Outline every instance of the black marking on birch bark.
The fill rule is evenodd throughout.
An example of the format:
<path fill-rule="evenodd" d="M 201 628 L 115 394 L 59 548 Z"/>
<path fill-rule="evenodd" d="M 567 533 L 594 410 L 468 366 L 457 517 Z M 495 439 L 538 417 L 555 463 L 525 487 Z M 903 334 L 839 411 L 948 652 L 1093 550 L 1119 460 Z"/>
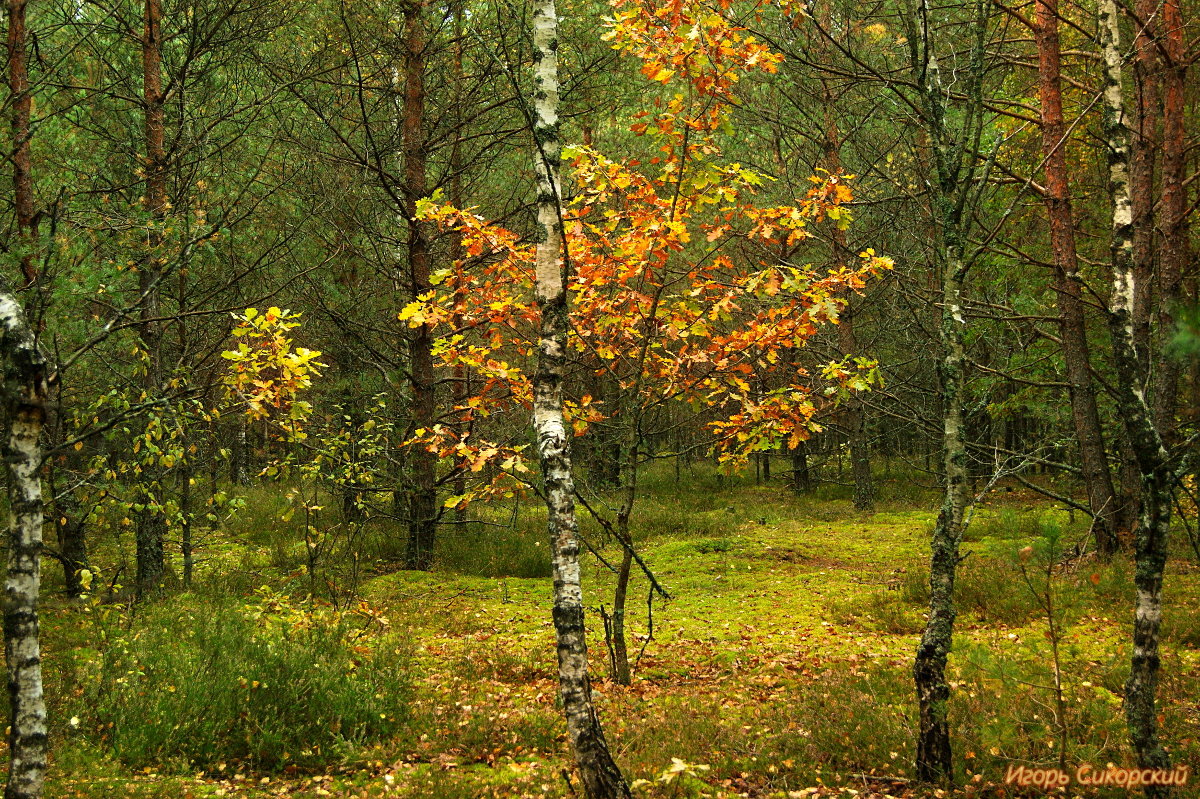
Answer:
<path fill-rule="evenodd" d="M 535 86 L 531 131 L 534 142 L 534 166 L 538 181 L 538 218 L 535 263 L 537 304 L 541 316 L 537 368 L 533 381 L 533 423 L 541 467 L 554 575 L 554 606 L 552 612 L 557 641 L 560 691 L 567 729 L 587 799 L 629 799 L 630 791 L 609 752 L 590 696 L 579 563 L 569 437 L 563 415 L 561 387 L 568 330 L 559 186 L 560 146 L 557 118 L 557 18 L 553 0 L 536 0 L 533 12 L 533 40 Z"/>
<path fill-rule="evenodd" d="M 3 443 L 10 508 L 8 572 L 5 581 L 3 622 L 10 706 L 9 745 L 9 776 L 4 795 L 9 799 L 39 799 L 45 777 L 47 746 L 46 711 L 42 688 L 38 609 L 42 544 L 41 452 L 38 439 L 45 417 L 48 386 L 46 361 L 20 307 L 6 284 L 0 281 L 0 355 L 4 360 L 4 394 L 7 428 Z"/>
<path fill-rule="evenodd" d="M 1110 250 L 1113 278 L 1112 307 L 1108 320 L 1117 375 L 1116 401 L 1139 469 L 1143 492 L 1142 515 L 1135 541 L 1135 586 L 1137 590 L 1133 630 L 1133 652 L 1125 699 L 1126 720 L 1140 767 L 1165 768 L 1170 761 L 1158 738 L 1155 698 L 1159 671 L 1158 638 L 1161 621 L 1161 586 L 1167 554 L 1171 484 L 1167 454 L 1140 387 L 1145 384 L 1145 371 L 1138 358 L 1129 316 L 1136 293 L 1134 282 L 1128 131 L 1124 124 L 1121 70 L 1120 36 L 1115 0 L 1101 0 L 1098 9 L 1105 81 L 1103 130 L 1108 148 L 1109 172 L 1108 185 L 1112 207 L 1112 240 Z M 1162 788 L 1149 786 L 1147 796 L 1163 795 Z"/>

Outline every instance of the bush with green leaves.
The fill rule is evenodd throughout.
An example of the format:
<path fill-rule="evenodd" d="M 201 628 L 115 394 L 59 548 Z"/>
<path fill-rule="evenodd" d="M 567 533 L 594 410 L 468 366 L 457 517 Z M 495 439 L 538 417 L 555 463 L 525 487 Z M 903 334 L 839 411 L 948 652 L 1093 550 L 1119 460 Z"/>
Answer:
<path fill-rule="evenodd" d="M 115 615 L 98 623 L 99 652 L 81 661 L 75 675 L 82 685 L 77 727 L 101 738 L 119 759 L 134 767 L 209 768 L 228 761 L 261 770 L 329 762 L 331 757 L 351 757 L 355 747 L 394 737 L 406 723 L 410 695 L 409 646 L 387 629 L 386 620 L 363 604 L 353 613 L 312 610 L 276 595 L 261 595 L 251 604 L 183 595 L 166 604 L 141 607 L 130 624 Z"/>

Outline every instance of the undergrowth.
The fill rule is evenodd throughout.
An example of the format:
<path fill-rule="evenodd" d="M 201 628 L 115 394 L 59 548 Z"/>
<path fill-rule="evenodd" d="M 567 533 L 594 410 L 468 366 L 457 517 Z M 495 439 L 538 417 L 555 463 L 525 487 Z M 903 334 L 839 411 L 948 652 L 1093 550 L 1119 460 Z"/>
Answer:
<path fill-rule="evenodd" d="M 371 627 L 379 621 L 356 619 L 301 607 L 276 595 L 249 603 L 187 594 L 172 601 L 140 606 L 135 615 L 114 606 L 94 610 L 94 651 L 75 651 L 72 664 L 76 696 L 66 734 L 101 741 L 126 765 L 209 769 L 228 760 L 254 769 L 273 770 L 289 765 L 313 766 L 346 756 L 354 747 L 395 737 L 407 720 L 410 693 L 409 645 L 394 634 L 375 634 Z"/>

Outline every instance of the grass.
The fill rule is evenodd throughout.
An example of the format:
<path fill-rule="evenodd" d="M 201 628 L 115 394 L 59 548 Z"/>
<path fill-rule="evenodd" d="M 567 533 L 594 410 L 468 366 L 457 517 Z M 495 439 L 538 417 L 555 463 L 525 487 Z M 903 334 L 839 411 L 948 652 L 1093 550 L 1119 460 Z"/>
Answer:
<path fill-rule="evenodd" d="M 76 686 L 76 701 L 67 703 L 59 718 L 71 714 L 66 730 L 72 738 L 101 742 L 119 760 L 132 768 L 209 769 L 230 761 L 248 768 L 272 770 L 290 766 L 310 766 L 338 758 L 365 743 L 393 738 L 406 722 L 409 691 L 407 644 L 395 635 L 358 636 L 347 618 L 301 608 L 275 596 L 250 604 L 186 594 L 174 602 L 143 606 L 135 616 L 109 608 L 92 614 L 95 648 L 74 651 L 68 681 Z"/>
<path fill-rule="evenodd" d="M 342 615 L 357 624 L 327 638 L 288 635 L 291 655 L 256 647 L 260 612 L 274 618 L 304 618 L 303 580 L 288 577 L 289 528 L 272 529 L 269 491 L 258 514 L 222 539 L 207 593 L 170 596 L 132 619 L 114 608 L 51 608 L 47 621 L 47 666 L 56 721 L 57 770 L 48 796 L 237 796 L 564 797 L 573 795 L 561 773 L 570 760 L 557 695 L 544 524 L 535 502 L 507 504 L 471 509 L 479 523 L 447 528 L 432 573 L 371 570 L 360 585 L 367 615 Z M 614 575 L 586 556 L 584 577 L 595 699 L 614 753 L 643 796 L 780 797 L 822 785 L 826 796 L 873 788 L 900 796 L 911 777 L 915 706 L 909 669 L 928 601 L 927 536 L 934 504 L 887 499 L 875 515 L 855 512 L 845 492 L 797 497 L 779 486 L 712 474 L 699 467 L 676 485 L 670 468 L 648 474 L 631 526 L 647 562 L 674 598 L 648 605 L 646 579 L 635 573 L 628 607 L 631 650 L 641 656 L 629 689 L 608 683 L 598 605 L 610 603 Z M 976 515 L 957 589 L 961 612 L 950 663 L 952 727 L 960 782 L 980 791 L 1002 780 L 1007 764 L 1056 764 L 1045 620 L 1021 576 L 1016 553 L 1056 528 L 1067 542 L 1087 531 L 1025 492 L 1014 492 Z M 1125 559 L 1102 564 L 1086 559 L 1055 567 L 1053 589 L 1062 598 L 1069 762 L 1129 762 L 1120 697 L 1128 672 L 1132 569 Z M 1178 561 L 1167 576 L 1161 723 L 1177 762 L 1200 762 L 1200 719 L 1193 702 L 1200 669 L 1200 573 L 1192 562 Z M 321 696 L 325 709 L 292 709 L 282 698 L 261 708 L 290 722 L 320 749 L 284 763 L 279 753 L 304 754 L 301 745 L 255 739 L 236 706 L 219 697 L 248 695 L 237 678 L 303 686 L 304 658 L 348 683 L 304 686 L 304 697 Z M 376 613 L 404 635 L 394 659 L 346 667 L 363 623 L 372 653 L 394 639 L 369 614 Z M 274 586 L 268 594 L 212 597 L 235 590 L 216 579 L 217 566 L 235 562 Z M 610 559 L 619 550 L 587 519 L 582 532 Z M 232 663 L 219 679 L 186 680 L 216 660 Z M 124 740 L 115 733 L 120 718 L 145 730 Z M 669 779 L 675 757 L 694 775 Z M 385 726 L 367 722 L 378 711 L 392 717 Z M 273 735 L 292 735 L 281 719 Z"/>

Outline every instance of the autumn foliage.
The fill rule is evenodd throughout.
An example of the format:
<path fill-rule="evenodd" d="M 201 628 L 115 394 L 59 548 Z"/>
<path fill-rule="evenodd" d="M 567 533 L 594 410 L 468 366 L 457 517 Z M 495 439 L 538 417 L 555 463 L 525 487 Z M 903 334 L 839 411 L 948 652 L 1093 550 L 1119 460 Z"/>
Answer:
<path fill-rule="evenodd" d="M 295 436 L 304 437 L 298 425 L 305 420 L 311 411 L 310 403 L 298 399 L 299 393 L 310 387 L 324 365 L 317 360 L 322 353 L 299 346 L 294 346 L 287 333 L 299 325 L 299 314 L 271 306 L 265 313 L 251 307 L 235 317 L 237 323 L 230 334 L 237 340 L 236 348 L 223 352 L 222 357 L 231 362 L 224 383 L 228 398 L 243 409 L 245 414 L 253 420 L 270 419 L 292 431 Z"/>
<path fill-rule="evenodd" d="M 852 265 L 832 269 L 802 261 L 803 247 L 815 224 L 849 225 L 852 175 L 814 174 L 808 191 L 785 205 L 763 205 L 758 200 L 769 178 L 723 156 L 717 134 L 728 124 L 729 94 L 740 75 L 753 70 L 773 71 L 780 58 L 719 14 L 678 3 L 651 9 L 618 2 L 608 38 L 615 48 L 643 60 L 642 74 L 666 90 L 630 127 L 644 142 L 648 158 L 617 159 L 588 147 L 567 148 L 575 188 L 564 204 L 572 351 L 581 370 L 610 379 L 645 408 L 681 404 L 711 413 L 712 445 L 724 460 L 741 460 L 753 452 L 808 439 L 818 407 L 877 380 L 873 363 L 859 358 L 824 366 L 818 375 L 799 365 L 798 354 L 823 323 L 835 323 L 847 297 L 893 264 L 869 249 Z M 453 410 L 459 420 L 419 432 L 413 443 L 481 470 L 488 461 L 505 470 L 522 469 L 519 446 L 468 440 L 474 419 L 530 405 L 529 365 L 536 336 L 534 325 L 532 243 L 470 211 L 427 199 L 419 204 L 419 215 L 461 235 L 465 257 L 434 277 L 435 288 L 404 309 L 399 317 L 412 326 L 431 325 L 439 338 L 435 351 L 443 368 L 468 368 L 473 376 L 471 396 Z M 566 405 L 577 436 L 608 415 L 602 400 L 579 391 Z"/>

